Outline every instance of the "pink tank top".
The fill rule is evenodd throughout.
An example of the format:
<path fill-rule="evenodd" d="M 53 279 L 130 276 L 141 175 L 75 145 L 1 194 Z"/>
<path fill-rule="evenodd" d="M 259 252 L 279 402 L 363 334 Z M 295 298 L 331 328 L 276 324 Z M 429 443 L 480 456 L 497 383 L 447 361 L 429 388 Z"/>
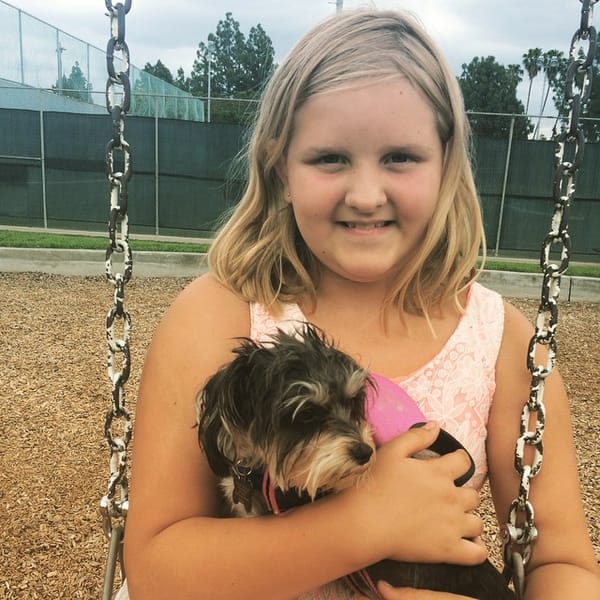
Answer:
<path fill-rule="evenodd" d="M 495 366 L 502 338 L 504 323 L 504 308 L 500 295 L 475 282 L 469 290 L 466 309 L 455 330 L 437 356 L 408 376 L 390 378 L 412 398 L 426 417 L 437 422 L 463 444 L 470 453 L 475 463 L 475 473 L 467 485 L 480 489 L 486 479 L 487 469 L 486 441 L 488 415 L 495 389 Z M 261 305 L 254 303 L 250 305 L 251 321 L 251 338 L 257 341 L 267 340 L 278 328 L 291 332 L 307 320 L 297 304 L 286 304 L 280 317 L 275 318 Z M 316 590 L 302 596 L 302 600 L 327 600 L 327 595 Z"/>

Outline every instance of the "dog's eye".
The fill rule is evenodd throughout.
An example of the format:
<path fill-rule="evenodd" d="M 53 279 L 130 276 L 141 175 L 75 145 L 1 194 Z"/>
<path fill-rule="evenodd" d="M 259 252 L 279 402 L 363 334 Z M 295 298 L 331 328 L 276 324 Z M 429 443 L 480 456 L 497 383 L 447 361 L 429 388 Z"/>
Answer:
<path fill-rule="evenodd" d="M 318 407 L 314 405 L 306 403 L 300 407 L 295 410 L 292 415 L 292 422 L 302 424 L 309 424 L 317 420 L 319 412 Z"/>

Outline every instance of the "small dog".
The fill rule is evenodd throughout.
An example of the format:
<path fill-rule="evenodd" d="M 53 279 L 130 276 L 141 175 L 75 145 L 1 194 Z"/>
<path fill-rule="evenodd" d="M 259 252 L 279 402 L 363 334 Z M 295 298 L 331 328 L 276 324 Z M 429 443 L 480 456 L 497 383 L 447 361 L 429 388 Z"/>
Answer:
<path fill-rule="evenodd" d="M 249 516 L 281 512 L 356 484 L 368 473 L 375 451 L 373 430 L 366 417 L 368 394 L 377 394 L 377 381 L 350 357 L 336 348 L 316 327 L 306 324 L 293 335 L 278 330 L 270 342 L 260 344 L 246 338 L 234 351 L 236 358 L 209 379 L 197 399 L 199 442 L 214 473 L 221 478 L 221 488 L 234 516 Z M 394 585 L 451 592 L 485 600 L 515 600 L 505 580 L 489 562 L 471 567 L 441 564 L 419 564 L 386 560 L 329 584 L 336 589 L 351 587 L 374 600 L 381 600 L 374 583 L 382 578 Z M 462 447 L 453 437 L 443 431 L 431 450 L 438 455 Z M 456 482 L 459 486 L 471 476 L 472 470 Z"/>

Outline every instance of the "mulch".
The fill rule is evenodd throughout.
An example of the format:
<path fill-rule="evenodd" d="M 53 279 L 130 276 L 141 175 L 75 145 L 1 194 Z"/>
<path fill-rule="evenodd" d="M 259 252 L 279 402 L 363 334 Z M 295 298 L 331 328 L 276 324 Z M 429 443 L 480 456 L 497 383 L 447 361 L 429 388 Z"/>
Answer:
<path fill-rule="evenodd" d="M 112 287 L 102 278 L 70 277 L 30 273 L 24 274 L 0 273 L 0 350 L 1 364 L 0 409 L 0 599 L 91 599 L 100 597 L 107 548 L 98 511 L 99 499 L 106 493 L 109 452 L 103 437 L 104 416 L 110 405 L 110 387 L 106 370 L 105 317 L 112 304 Z M 558 337 L 560 366 L 569 390 L 586 512 L 592 538 L 600 558 L 600 399 L 598 395 L 600 372 L 600 304 L 563 302 L 561 306 Z M 143 358 L 154 329 L 165 309 L 189 279 L 133 279 L 126 287 L 126 305 L 133 318 L 131 377 L 126 387 L 128 408 L 135 413 L 135 395 Z M 482 509 L 488 529 L 487 537 L 494 545 L 496 524 L 486 497 Z M 537 309 L 537 301 L 514 301 L 532 320 Z"/>

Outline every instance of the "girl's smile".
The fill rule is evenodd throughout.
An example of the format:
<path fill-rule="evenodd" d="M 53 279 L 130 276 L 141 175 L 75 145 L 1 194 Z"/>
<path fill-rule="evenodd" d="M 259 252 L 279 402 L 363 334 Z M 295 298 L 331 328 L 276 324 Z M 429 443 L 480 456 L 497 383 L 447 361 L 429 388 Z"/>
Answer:
<path fill-rule="evenodd" d="M 341 222 L 341 224 L 351 229 L 361 229 L 365 230 L 382 228 L 390 225 L 393 221 L 373 221 L 369 222 L 363 221 L 349 221 L 345 222 Z"/>
<path fill-rule="evenodd" d="M 280 173 L 300 232 L 308 246 L 324 267 L 324 276 L 329 273 L 354 281 L 366 282 L 386 280 L 419 244 L 437 204 L 442 171 L 443 151 L 433 111 L 428 103 L 405 78 L 381 81 L 362 81 L 351 87 L 311 97 L 296 113 L 293 133 Z"/>

